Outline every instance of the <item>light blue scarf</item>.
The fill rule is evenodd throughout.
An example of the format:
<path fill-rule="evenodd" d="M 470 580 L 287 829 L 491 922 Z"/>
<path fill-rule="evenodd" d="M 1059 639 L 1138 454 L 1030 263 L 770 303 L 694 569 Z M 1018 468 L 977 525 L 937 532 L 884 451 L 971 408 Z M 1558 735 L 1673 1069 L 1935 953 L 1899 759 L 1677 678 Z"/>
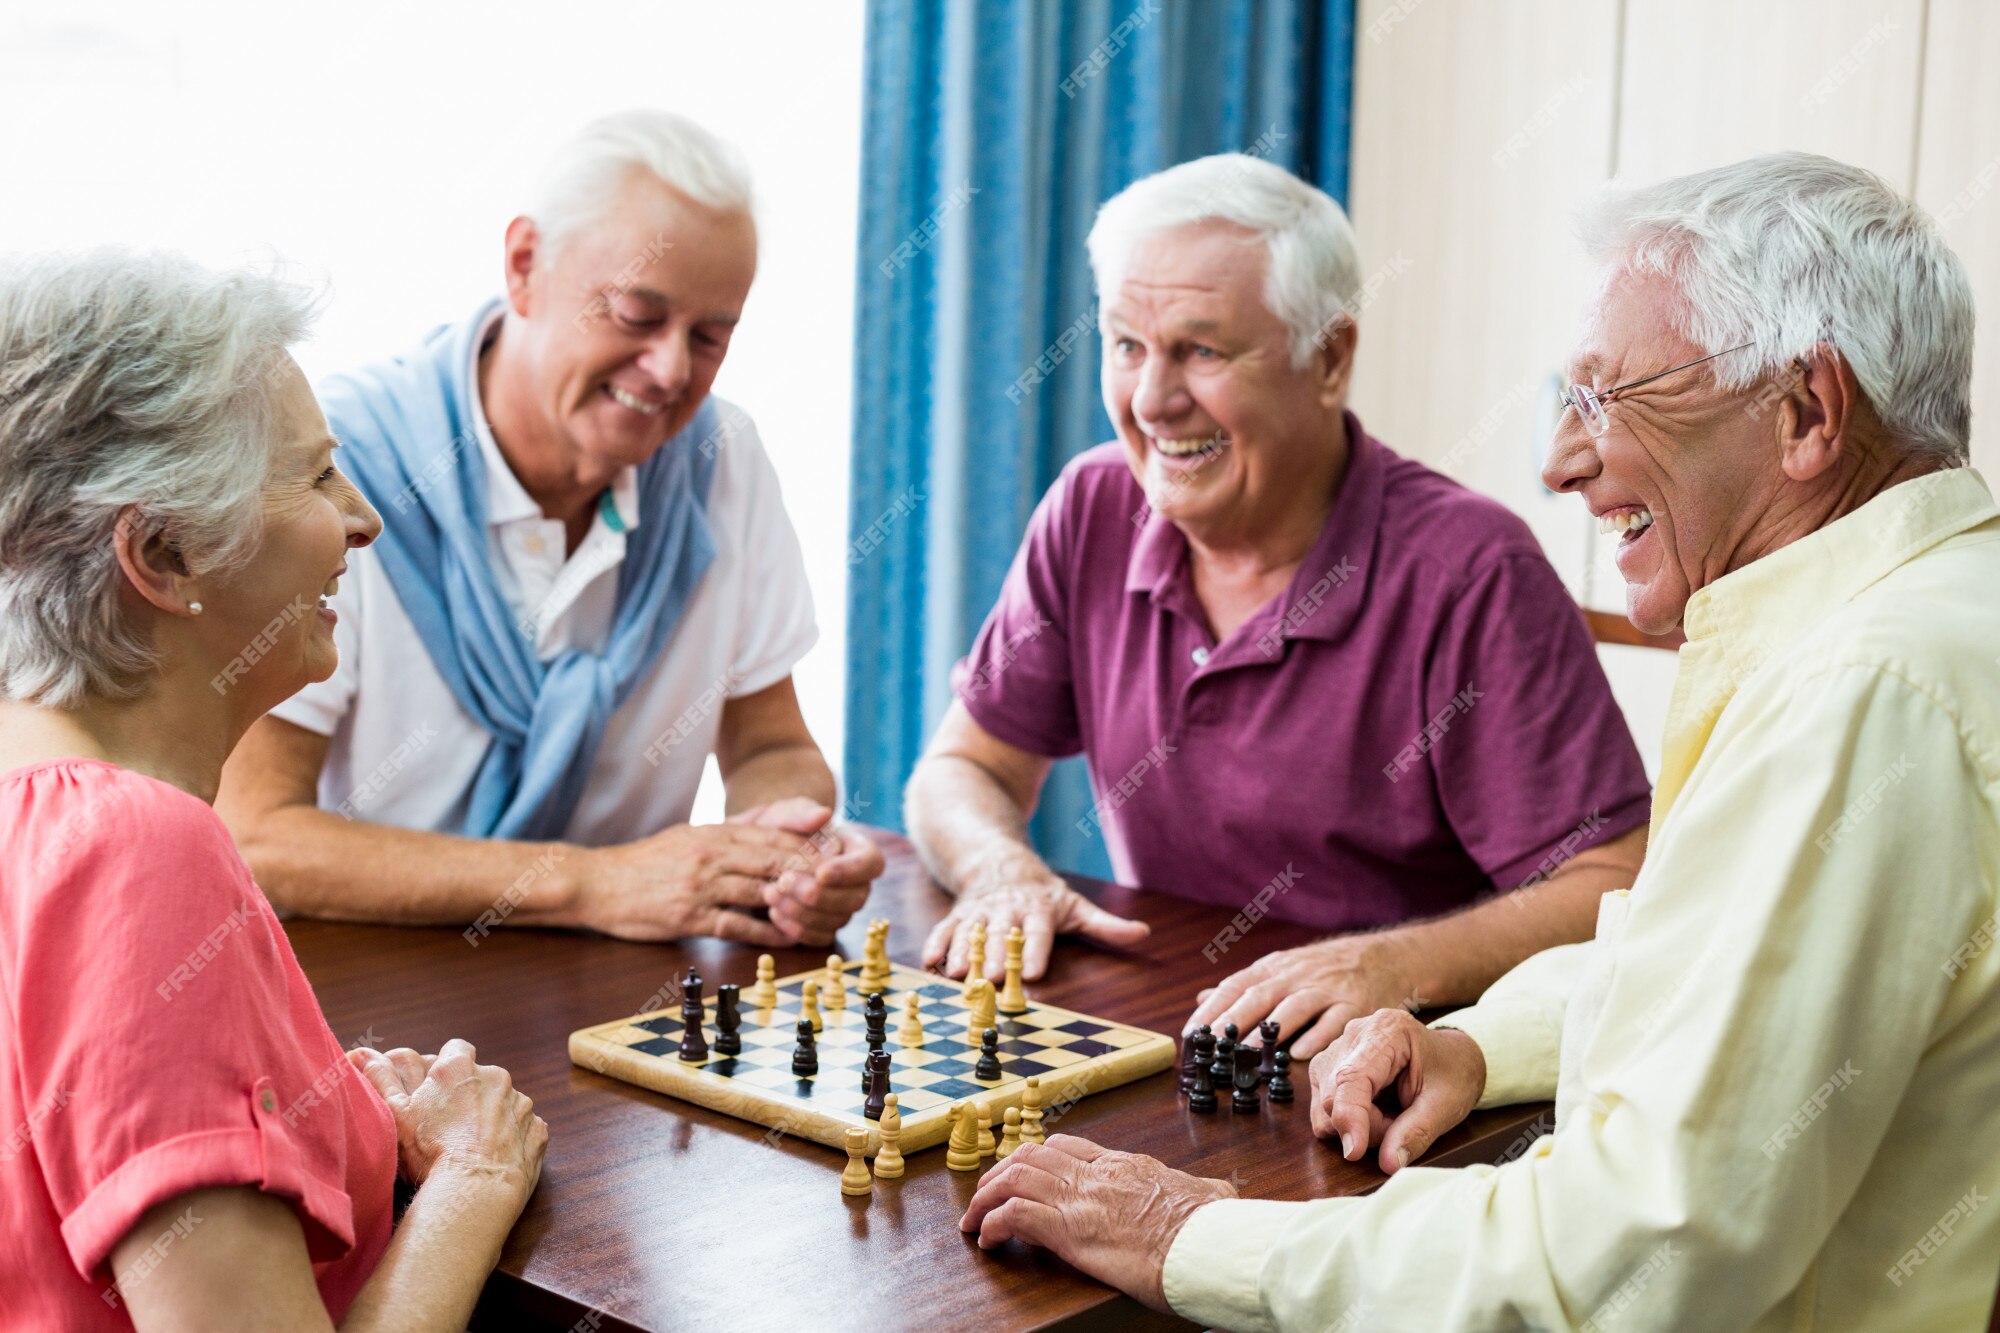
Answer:
<path fill-rule="evenodd" d="M 636 470 L 640 524 L 620 570 L 614 623 L 603 655 L 571 650 L 542 663 L 496 583 L 488 539 L 485 462 L 473 431 L 475 341 L 499 302 L 498 297 L 462 324 L 440 326 L 412 353 L 325 381 L 318 395 L 342 449 L 337 460 L 381 512 L 384 529 L 375 549 L 430 658 L 458 701 L 494 737 L 475 779 L 460 834 L 506 838 L 561 838 L 578 803 L 609 719 L 667 644 L 716 553 L 705 510 L 714 470 L 714 453 L 696 447 L 710 432 L 716 408 L 705 401 L 692 421 Z"/>

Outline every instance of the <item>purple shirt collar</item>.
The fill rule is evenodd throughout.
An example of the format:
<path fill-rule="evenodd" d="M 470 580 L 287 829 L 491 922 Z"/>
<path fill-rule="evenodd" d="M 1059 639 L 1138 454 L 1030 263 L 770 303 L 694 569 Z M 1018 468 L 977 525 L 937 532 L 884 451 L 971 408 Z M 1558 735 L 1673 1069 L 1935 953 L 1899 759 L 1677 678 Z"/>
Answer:
<path fill-rule="evenodd" d="M 1363 566 L 1374 549 L 1382 515 L 1384 464 L 1380 445 L 1366 433 L 1353 411 L 1343 412 L 1350 461 L 1318 540 L 1302 561 L 1283 597 L 1257 612 L 1233 637 L 1254 643 L 1274 629 L 1316 583 L 1347 560 L 1349 567 Z M 1125 585 L 1127 592 L 1147 594 L 1155 604 L 1204 626 L 1207 620 L 1194 591 L 1187 538 L 1171 520 L 1150 511 L 1129 556 Z M 1360 596 L 1335 599 L 1288 630 L 1284 637 L 1337 641 L 1345 634 L 1363 606 Z"/>

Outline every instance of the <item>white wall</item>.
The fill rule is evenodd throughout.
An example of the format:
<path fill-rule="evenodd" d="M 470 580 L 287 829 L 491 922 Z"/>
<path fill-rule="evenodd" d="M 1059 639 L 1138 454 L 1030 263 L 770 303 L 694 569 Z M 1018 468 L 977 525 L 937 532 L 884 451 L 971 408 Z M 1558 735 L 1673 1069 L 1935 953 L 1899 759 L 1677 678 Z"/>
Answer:
<path fill-rule="evenodd" d="M 1368 271 L 1395 265 L 1396 275 L 1363 313 L 1353 403 L 1367 425 L 1390 444 L 1502 500 L 1528 520 L 1579 601 L 1622 612 L 1624 587 L 1581 503 L 1543 490 L 1538 465 L 1588 275 L 1577 258 L 1570 224 L 1578 205 L 1612 176 L 1647 180 L 1784 148 L 1822 152 L 1873 169 L 1935 211 L 1972 275 L 1980 309 L 2000 312 L 2000 25 L 1987 0 L 1514 0 L 1361 0 L 1358 16 L 1351 209 Z M 1622 647 L 1601 653 L 1650 771 L 1655 768 L 1673 664 L 1669 654 Z M 1980 337 L 1974 379 L 1974 459 L 1992 474 L 2000 452 L 2000 338 Z"/>
<path fill-rule="evenodd" d="M 0 4 L 0 251 L 111 242 L 179 248 L 213 263 L 277 254 L 330 285 L 333 300 L 301 362 L 315 375 L 398 350 L 499 288 L 500 237 L 535 169 L 563 137 L 599 113 L 648 104 L 685 112 L 741 145 L 751 159 L 760 198 L 761 273 L 717 388 L 757 417 L 807 553 L 823 638 L 796 674 L 808 722 L 836 765 L 841 747 L 852 316 L 863 13 L 860 0 L 804 0 L 743 6 L 679 0 L 565 6 L 517 1 L 297 5 L 71 1 Z M 711 790 L 697 810 L 719 810 Z"/>

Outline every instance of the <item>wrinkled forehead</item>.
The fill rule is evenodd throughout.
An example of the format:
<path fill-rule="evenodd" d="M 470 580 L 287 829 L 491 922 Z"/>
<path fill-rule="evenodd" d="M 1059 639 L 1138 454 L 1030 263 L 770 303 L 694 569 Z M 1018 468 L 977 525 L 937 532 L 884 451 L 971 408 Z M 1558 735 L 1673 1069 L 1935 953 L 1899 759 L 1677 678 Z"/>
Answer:
<path fill-rule="evenodd" d="M 1218 220 L 1208 220 L 1148 232 L 1134 240 L 1112 274 L 1108 274 L 1106 318 L 1127 323 L 1151 319 L 1218 322 L 1268 315 L 1264 300 L 1268 257 L 1264 238 L 1244 227 Z"/>
<path fill-rule="evenodd" d="M 1570 361 L 1571 376 L 1581 382 L 1619 378 L 1636 366 L 1658 367 L 1672 360 L 1689 360 L 1703 353 L 1678 331 L 1679 295 L 1670 279 L 1658 273 L 1636 271 L 1615 259 L 1597 269 L 1584 302 Z"/>
<path fill-rule="evenodd" d="M 695 279 L 711 272 L 724 281 L 754 267 L 758 242 L 754 218 L 746 210 L 714 207 L 696 200 L 645 172 L 633 171 L 595 212 L 556 240 L 554 261 L 590 282 L 615 281 L 628 288 L 642 275 L 669 273 Z"/>

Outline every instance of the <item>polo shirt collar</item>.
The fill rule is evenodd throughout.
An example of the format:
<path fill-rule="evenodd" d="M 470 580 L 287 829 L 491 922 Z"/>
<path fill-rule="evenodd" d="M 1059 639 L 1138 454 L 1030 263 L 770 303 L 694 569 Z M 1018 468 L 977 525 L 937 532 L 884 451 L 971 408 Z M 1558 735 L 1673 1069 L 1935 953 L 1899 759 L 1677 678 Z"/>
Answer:
<path fill-rule="evenodd" d="M 523 520 L 544 521 L 542 510 L 520 483 L 498 446 L 482 401 L 476 359 L 496 334 L 505 308 L 498 301 L 473 344 L 475 362 L 468 381 L 473 434 L 481 451 L 486 477 L 486 511 L 489 528 L 500 528 Z M 640 519 L 635 468 L 622 468 L 597 504 L 596 521 L 621 534 L 639 526 Z"/>
<path fill-rule="evenodd" d="M 1747 672 L 1879 580 L 1926 549 L 2000 514 L 1983 476 L 1968 466 L 1934 472 L 1892 487 L 1836 521 L 1711 583 L 1688 598 L 1683 623 L 1690 646 L 1712 641 L 1730 667 Z"/>
<path fill-rule="evenodd" d="M 1302 562 L 1282 597 L 1236 632 L 1254 642 L 1284 619 L 1291 608 L 1311 600 L 1311 614 L 1301 615 L 1282 637 L 1333 641 L 1341 638 L 1361 611 L 1361 596 L 1315 596 L 1315 586 L 1330 578 L 1336 586 L 1363 571 L 1374 550 L 1381 523 L 1386 465 L 1383 448 L 1367 433 L 1352 410 L 1343 414 L 1350 456 L 1341 487 L 1319 537 Z M 1150 510 L 1130 552 L 1125 588 L 1184 613 L 1199 614 L 1198 600 L 1194 597 L 1186 537 L 1170 520 Z"/>

